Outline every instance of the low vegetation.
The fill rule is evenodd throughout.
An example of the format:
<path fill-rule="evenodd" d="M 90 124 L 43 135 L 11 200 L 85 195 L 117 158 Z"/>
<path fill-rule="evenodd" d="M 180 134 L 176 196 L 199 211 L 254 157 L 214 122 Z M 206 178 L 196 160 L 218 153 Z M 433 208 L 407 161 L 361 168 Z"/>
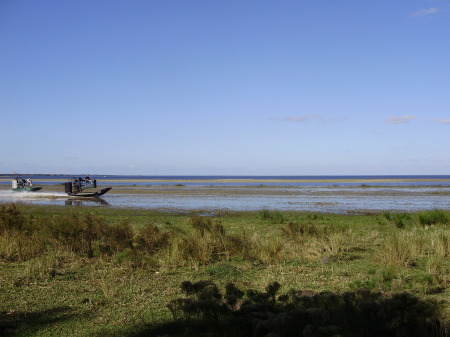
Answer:
<path fill-rule="evenodd" d="M 450 213 L 440 210 L 415 213 L 391 213 L 359 215 L 342 215 L 269 211 L 236 213 L 224 210 L 205 215 L 199 212 L 190 214 L 159 213 L 141 210 L 95 209 L 5 205 L 0 207 L 0 335 L 23 336 L 35 335 L 40 336 L 187 336 L 289 336 L 295 334 L 306 336 L 448 336 L 450 326 Z"/>
<path fill-rule="evenodd" d="M 165 326 L 175 326 L 186 335 L 195 336 L 206 333 L 210 336 L 347 336 L 351 337 L 370 336 L 406 336 L 410 337 L 437 336 L 445 332 L 438 318 L 438 308 L 435 303 L 421 300 L 417 297 L 408 293 L 402 293 L 389 296 L 367 290 L 362 290 L 338 294 L 327 291 L 316 293 L 308 291 L 295 290 L 279 295 L 280 284 L 276 282 L 269 284 L 264 291 L 251 290 L 243 291 L 230 282 L 225 287 L 225 292 L 221 293 L 216 285 L 208 281 L 201 281 L 194 283 L 188 281 L 182 283 L 181 287 L 187 297 L 172 300 L 168 306 L 176 321 Z M 150 328 L 147 333 L 156 332 Z"/>

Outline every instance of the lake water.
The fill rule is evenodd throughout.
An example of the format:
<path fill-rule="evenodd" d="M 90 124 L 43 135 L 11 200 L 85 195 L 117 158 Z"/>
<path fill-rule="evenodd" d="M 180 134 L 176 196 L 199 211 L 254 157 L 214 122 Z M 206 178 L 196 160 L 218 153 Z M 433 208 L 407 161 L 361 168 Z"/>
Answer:
<path fill-rule="evenodd" d="M 259 210 L 263 209 L 343 213 L 387 210 L 411 212 L 436 208 L 450 210 L 450 176 L 375 176 L 265 177 L 209 176 L 205 177 L 167 176 L 94 176 L 100 188 L 112 186 L 112 190 L 99 199 L 78 199 L 65 195 L 62 185 L 69 176 L 39 176 L 35 175 L 31 177 L 35 184 L 44 187 L 41 191 L 32 193 L 22 192 L 13 192 L 9 189 L 10 177 L 1 176 L 0 203 L 34 204 L 45 205 L 65 205 L 69 207 L 106 207 L 150 209 L 168 211 L 186 211 L 199 210 L 206 211 L 229 210 Z"/>
<path fill-rule="evenodd" d="M 127 185 L 144 186 L 167 186 L 181 184 L 185 186 L 194 186 L 198 187 L 207 186 L 281 186 L 300 187 L 359 186 L 363 184 L 370 186 L 427 186 L 431 185 L 450 186 L 450 175 L 363 175 L 341 176 L 171 176 L 117 175 L 92 175 L 91 177 L 98 180 L 109 186 Z M 38 185 L 49 185 L 60 184 L 66 181 L 72 177 L 84 177 L 84 175 L 46 175 L 30 174 L 22 177 L 30 178 Z M 16 175 L 0 175 L 0 185 L 10 185 L 10 182 Z"/>

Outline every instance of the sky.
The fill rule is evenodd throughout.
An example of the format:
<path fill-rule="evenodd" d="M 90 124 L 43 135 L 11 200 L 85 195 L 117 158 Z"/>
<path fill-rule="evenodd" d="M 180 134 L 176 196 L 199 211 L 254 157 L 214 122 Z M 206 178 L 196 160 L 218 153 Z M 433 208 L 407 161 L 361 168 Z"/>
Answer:
<path fill-rule="evenodd" d="M 0 0 L 0 173 L 167 175 L 385 175 L 450 174 L 450 0 L 225 0 L 76 0 Z"/>

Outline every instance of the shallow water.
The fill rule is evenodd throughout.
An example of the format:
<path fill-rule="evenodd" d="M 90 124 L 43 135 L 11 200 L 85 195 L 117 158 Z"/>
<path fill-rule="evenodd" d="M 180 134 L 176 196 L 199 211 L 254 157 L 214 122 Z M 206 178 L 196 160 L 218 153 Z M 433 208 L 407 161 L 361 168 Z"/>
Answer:
<path fill-rule="evenodd" d="M 279 210 L 326 212 L 337 213 L 376 211 L 382 210 L 411 212 L 436 208 L 450 210 L 450 187 L 382 187 L 372 188 L 350 187 L 309 187 L 305 188 L 297 187 L 256 188 L 248 187 L 243 188 L 235 187 L 231 188 L 211 187 L 158 187 L 148 188 L 140 186 L 123 188 L 115 187 L 101 198 L 80 198 L 68 197 L 64 192 L 14 192 L 7 190 L 0 190 L 0 203 L 5 204 L 9 203 L 43 205 L 59 205 L 89 207 L 135 208 L 174 211 L 205 210 L 209 211 L 226 210 L 260 210 L 264 209 Z"/>
<path fill-rule="evenodd" d="M 110 186 L 128 185 L 139 186 L 172 186 L 181 185 L 191 187 L 244 187 L 249 186 L 272 187 L 276 186 L 293 187 L 354 187 L 363 185 L 370 186 L 424 186 L 433 185 L 450 186 L 450 175 L 378 175 L 318 176 L 172 176 L 118 175 L 91 175 L 91 178 Z M 45 186 L 62 184 L 72 177 L 84 177 L 84 175 L 47 175 L 33 174 L 25 176 L 32 178 L 35 184 Z M 0 185 L 10 185 L 15 175 L 0 175 Z"/>

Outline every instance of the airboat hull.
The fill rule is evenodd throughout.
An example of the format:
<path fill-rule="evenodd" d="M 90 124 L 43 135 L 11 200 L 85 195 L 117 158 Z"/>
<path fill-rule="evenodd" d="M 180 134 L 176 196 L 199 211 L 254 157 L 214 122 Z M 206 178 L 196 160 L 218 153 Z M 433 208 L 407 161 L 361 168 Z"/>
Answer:
<path fill-rule="evenodd" d="M 34 192 L 40 190 L 41 190 L 42 187 L 25 187 L 21 188 L 12 188 L 12 191 L 19 192 Z"/>
<path fill-rule="evenodd" d="M 86 192 L 72 193 L 68 193 L 69 196 L 82 197 L 98 197 L 103 195 L 109 191 L 110 189 L 111 191 L 111 187 L 109 187 L 96 191 L 90 192 Z"/>

